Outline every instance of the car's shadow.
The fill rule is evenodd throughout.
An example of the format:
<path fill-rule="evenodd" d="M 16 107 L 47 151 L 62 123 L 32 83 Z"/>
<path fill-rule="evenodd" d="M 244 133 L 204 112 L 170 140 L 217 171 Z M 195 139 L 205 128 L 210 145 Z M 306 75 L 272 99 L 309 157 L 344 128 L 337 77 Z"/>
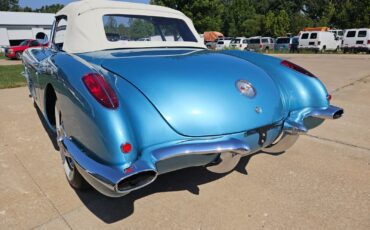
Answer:
<path fill-rule="evenodd" d="M 59 151 L 59 147 L 57 141 L 56 134 L 49 126 L 42 113 L 40 109 L 35 105 L 36 106 L 34 106 L 36 110 L 42 125 L 44 129 L 47 133 L 52 144 L 55 150 Z"/>
<path fill-rule="evenodd" d="M 86 207 L 97 217 L 106 223 L 114 223 L 127 217 L 134 213 L 134 205 L 135 201 L 141 198 L 157 193 L 177 191 L 182 191 L 186 190 L 195 195 L 200 193 L 199 185 L 205 184 L 220 179 L 228 174 L 219 174 L 213 173 L 202 167 L 192 167 L 161 175 L 151 184 L 145 187 L 120 198 L 110 198 L 103 195 L 93 189 L 84 191 L 80 191 L 74 190 Z M 42 124 L 49 137 L 54 148 L 58 150 L 59 148 L 56 142 L 55 132 L 50 129 L 40 110 L 36 106 L 36 110 Z M 247 165 L 253 156 L 258 154 L 262 154 L 265 152 L 258 152 L 249 156 L 241 158 L 239 163 L 234 170 L 248 176 Z M 266 154 L 277 156 L 283 153 L 274 154 L 265 153 Z"/>
<path fill-rule="evenodd" d="M 200 193 L 199 185 L 205 184 L 220 179 L 228 174 L 218 174 L 210 172 L 205 167 L 193 167 L 161 175 L 151 184 L 145 187 L 120 198 L 109 198 L 92 189 L 87 191 L 76 191 L 77 194 L 86 207 L 97 217 L 106 223 L 114 223 L 127 217 L 134 213 L 134 204 L 136 200 L 153 194 L 158 193 L 186 190 L 195 195 Z M 246 168 L 249 161 L 254 155 L 262 153 L 264 152 L 260 152 L 240 159 L 240 161 L 235 170 L 240 173 L 248 175 Z"/>

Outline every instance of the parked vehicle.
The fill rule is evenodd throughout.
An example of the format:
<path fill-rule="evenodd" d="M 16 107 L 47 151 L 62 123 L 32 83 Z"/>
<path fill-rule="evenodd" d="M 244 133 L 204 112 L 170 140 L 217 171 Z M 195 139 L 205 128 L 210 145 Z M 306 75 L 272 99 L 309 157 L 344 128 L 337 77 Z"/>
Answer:
<path fill-rule="evenodd" d="M 298 47 L 299 45 L 299 38 L 300 37 L 296 36 L 292 38 L 292 41 L 290 51 L 292 53 L 298 53 L 299 51 Z"/>
<path fill-rule="evenodd" d="M 180 12 L 169 8 L 146 4 L 137 4 L 114 1 L 85 1 L 72 2 L 56 14 L 50 46 L 46 49 L 38 48 L 27 49 L 24 53 L 25 76 L 33 99 L 50 129 L 55 132 L 67 179 L 73 188 L 80 189 L 89 184 L 105 195 L 115 197 L 122 196 L 150 184 L 161 174 L 188 167 L 205 166 L 212 172 L 225 173 L 234 169 L 240 158 L 261 151 L 279 153 L 290 147 L 297 139 L 299 135 L 321 124 L 324 119 L 336 119 L 342 116 L 343 109 L 330 105 L 330 96 L 321 81 L 313 74 L 291 62 L 256 53 L 231 50 L 215 52 L 207 50 L 189 18 Z M 108 41 L 111 30 L 120 32 L 125 41 Z M 148 37 L 151 41 L 138 41 Z M 169 41 L 164 37 L 173 37 Z M 117 28 L 127 28 L 122 31 Z"/>
<path fill-rule="evenodd" d="M 221 50 L 229 47 L 231 42 L 233 38 L 231 37 L 223 37 L 225 38 L 221 38 L 217 40 L 216 49 L 217 50 Z"/>
<path fill-rule="evenodd" d="M 236 49 L 243 50 L 247 50 L 248 45 L 249 41 L 249 39 L 244 37 L 237 37 L 233 39 L 230 44 L 230 47 Z"/>
<path fill-rule="evenodd" d="M 362 28 L 360 29 L 352 29 L 346 30 L 343 42 L 342 48 L 344 53 L 351 51 L 354 52 L 370 52 L 370 29 L 366 28 Z"/>
<path fill-rule="evenodd" d="M 339 29 L 332 29 L 328 31 L 334 33 L 335 37 L 338 38 L 340 39 L 338 40 L 343 40 L 344 31 Z"/>
<path fill-rule="evenodd" d="M 5 50 L 10 47 L 8 46 L 0 46 L 0 53 L 4 53 L 5 55 Z"/>
<path fill-rule="evenodd" d="M 255 51 L 262 51 L 267 52 L 270 50 L 274 50 L 275 44 L 274 39 L 270 37 L 253 37 L 249 39 L 248 50 Z"/>
<path fill-rule="evenodd" d="M 222 33 L 215 31 L 207 31 L 205 32 L 204 33 L 204 43 L 208 49 L 216 49 L 218 39 L 219 40 L 224 38 L 224 35 Z"/>
<path fill-rule="evenodd" d="M 329 50 L 334 51 L 338 51 L 340 48 L 340 42 L 338 38 L 336 38 L 334 34 L 330 32 L 322 31 L 313 31 L 307 32 L 301 31 L 300 34 L 299 40 L 299 44 L 298 48 L 301 49 L 309 49 L 313 50 L 317 52 L 324 52 Z"/>
<path fill-rule="evenodd" d="M 293 39 L 294 38 L 286 37 L 278 37 L 276 40 L 275 50 L 280 51 L 290 51 Z"/>
<path fill-rule="evenodd" d="M 40 47 L 44 45 L 39 42 L 39 41 L 31 39 L 27 40 L 22 41 L 19 46 L 12 46 L 8 48 L 5 48 L 5 56 L 11 59 L 19 59 L 20 61 L 23 52 L 27 49 L 31 47 Z"/>

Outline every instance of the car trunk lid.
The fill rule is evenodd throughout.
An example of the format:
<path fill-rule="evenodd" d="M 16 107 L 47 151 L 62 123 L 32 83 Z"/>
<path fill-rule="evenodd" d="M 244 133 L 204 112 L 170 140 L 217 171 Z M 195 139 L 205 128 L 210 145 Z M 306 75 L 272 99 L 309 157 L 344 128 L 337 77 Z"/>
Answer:
<path fill-rule="evenodd" d="M 102 67 L 118 75 L 133 84 L 146 96 L 172 128 L 182 135 L 191 136 L 202 136 L 217 135 L 240 132 L 271 124 L 282 119 L 283 110 L 280 95 L 274 82 L 262 69 L 247 61 L 230 55 L 214 52 L 190 50 L 166 50 L 123 52 L 110 52 L 110 58 L 104 58 L 101 62 Z M 236 85 L 238 80 L 245 80 L 253 85 L 257 95 L 251 98 L 240 93 Z M 124 97 L 130 97 L 124 92 L 117 92 Z"/>

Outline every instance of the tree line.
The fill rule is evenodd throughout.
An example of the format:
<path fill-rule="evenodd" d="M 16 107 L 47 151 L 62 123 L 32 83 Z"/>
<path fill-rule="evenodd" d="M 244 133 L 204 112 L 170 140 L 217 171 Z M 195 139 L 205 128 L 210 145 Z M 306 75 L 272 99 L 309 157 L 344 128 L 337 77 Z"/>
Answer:
<path fill-rule="evenodd" d="M 228 36 L 251 36 L 256 35 L 275 36 L 284 36 L 288 33 L 296 34 L 305 27 L 314 27 L 323 26 L 341 29 L 366 27 L 370 28 L 370 0 L 190 0 L 151 0 L 152 4 L 167 6 L 181 11 L 193 20 L 195 26 L 199 33 L 206 31 L 219 31 Z"/>
<path fill-rule="evenodd" d="M 286 35 L 288 33 L 296 34 L 305 27 L 312 27 L 323 26 L 341 29 L 366 27 L 370 28 L 370 0 L 189 0 L 150 0 L 150 4 L 163 5 L 181 11 L 190 18 L 192 19 L 196 28 L 199 33 L 206 31 L 219 31 L 228 36 L 246 36 L 261 35 L 278 37 Z M 18 0 L 0 0 L 0 11 L 19 11 L 34 12 L 55 13 L 64 7 L 62 4 L 55 4 L 42 7 L 38 9 L 32 9 L 29 7 L 20 7 Z"/>
<path fill-rule="evenodd" d="M 41 8 L 33 9 L 29 7 L 21 7 L 19 4 L 19 0 L 0 0 L 0 11 L 6 11 L 25 12 L 31 12 L 50 13 L 55 13 L 64 7 L 64 5 L 62 4 L 55 4 L 42 6 Z"/>

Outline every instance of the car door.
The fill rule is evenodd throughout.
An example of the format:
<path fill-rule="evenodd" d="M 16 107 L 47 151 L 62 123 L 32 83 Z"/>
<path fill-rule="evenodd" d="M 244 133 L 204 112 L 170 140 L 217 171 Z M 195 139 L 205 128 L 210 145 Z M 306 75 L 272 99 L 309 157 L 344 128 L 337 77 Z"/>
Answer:
<path fill-rule="evenodd" d="M 347 30 L 343 41 L 343 46 L 346 48 L 354 47 L 355 45 L 357 31 L 355 30 Z"/>
<path fill-rule="evenodd" d="M 317 32 L 314 32 L 310 33 L 308 44 L 309 47 L 314 47 L 322 45 L 322 44 L 318 42 L 319 39 L 318 38 L 319 36 Z"/>
<path fill-rule="evenodd" d="M 357 36 L 356 42 L 356 46 L 361 47 L 365 46 L 367 43 L 367 39 L 366 41 L 367 35 L 367 30 L 359 30 Z"/>
<path fill-rule="evenodd" d="M 305 32 L 306 33 L 302 33 L 300 36 L 299 41 L 299 47 L 303 48 L 307 48 L 308 47 L 309 39 L 308 40 L 309 36 L 309 33 Z"/>

